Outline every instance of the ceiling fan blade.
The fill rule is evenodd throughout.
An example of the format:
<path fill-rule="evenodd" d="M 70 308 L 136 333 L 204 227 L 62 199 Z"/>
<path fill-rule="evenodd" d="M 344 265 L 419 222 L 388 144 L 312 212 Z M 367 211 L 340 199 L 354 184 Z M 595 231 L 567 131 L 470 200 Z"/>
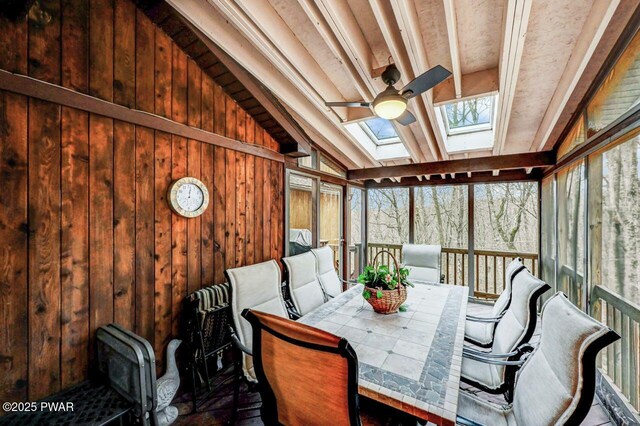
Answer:
<path fill-rule="evenodd" d="M 405 112 L 397 118 L 395 120 L 399 123 L 405 126 L 406 126 L 415 122 L 416 120 L 415 116 L 408 110 L 405 110 Z"/>
<path fill-rule="evenodd" d="M 370 104 L 369 102 L 325 102 L 325 105 L 329 107 L 363 107 L 367 108 L 371 105 Z"/>
<path fill-rule="evenodd" d="M 408 100 L 432 88 L 446 79 L 451 75 L 451 72 L 439 65 L 436 66 L 420 75 L 406 85 L 399 93 Z"/>

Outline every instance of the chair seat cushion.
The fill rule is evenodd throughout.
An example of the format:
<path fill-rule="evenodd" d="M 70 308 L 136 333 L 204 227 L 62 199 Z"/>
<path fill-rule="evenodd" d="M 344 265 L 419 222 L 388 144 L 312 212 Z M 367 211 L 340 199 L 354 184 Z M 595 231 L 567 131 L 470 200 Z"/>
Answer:
<path fill-rule="evenodd" d="M 504 367 L 486 363 L 467 358 L 463 356 L 462 361 L 461 374 L 463 377 L 473 381 L 491 389 L 496 389 L 500 387 L 502 383 L 502 373 Z"/>
<path fill-rule="evenodd" d="M 472 341 L 472 343 L 476 343 L 483 345 L 487 345 L 491 343 L 493 339 L 493 332 L 494 324 L 467 320 L 465 323 L 465 338 Z"/>
<path fill-rule="evenodd" d="M 473 421 L 482 425 L 501 426 L 517 426 L 510 407 L 499 407 L 462 390 L 459 394 L 457 415 Z"/>

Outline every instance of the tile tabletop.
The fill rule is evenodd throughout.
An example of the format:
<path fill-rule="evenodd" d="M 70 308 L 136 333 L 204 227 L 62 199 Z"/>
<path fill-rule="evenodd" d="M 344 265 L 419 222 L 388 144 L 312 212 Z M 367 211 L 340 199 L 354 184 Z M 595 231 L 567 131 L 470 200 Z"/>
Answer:
<path fill-rule="evenodd" d="M 347 339 L 356 352 L 359 363 L 359 393 L 376 400 L 437 424 L 454 425 L 456 416 L 468 291 L 467 287 L 438 284 L 416 284 L 415 288 L 408 288 L 406 311 L 387 315 L 375 313 L 362 296 L 363 286 L 359 284 L 301 318 L 300 322 L 322 329 Z"/>

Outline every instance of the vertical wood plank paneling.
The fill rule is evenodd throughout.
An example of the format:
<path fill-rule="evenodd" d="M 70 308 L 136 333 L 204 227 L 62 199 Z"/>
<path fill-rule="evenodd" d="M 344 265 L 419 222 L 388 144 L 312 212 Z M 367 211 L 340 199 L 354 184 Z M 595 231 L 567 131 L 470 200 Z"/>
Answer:
<path fill-rule="evenodd" d="M 253 264 L 256 262 L 255 257 L 255 156 L 250 155 L 246 155 L 246 240 L 246 250 L 245 254 L 246 258 L 246 264 Z M 246 141 L 251 144 L 255 143 L 255 122 L 251 117 L 247 116 L 246 121 Z"/>
<path fill-rule="evenodd" d="M 112 183 L 113 179 L 113 127 L 112 120 L 104 117 L 91 114 L 89 118 L 89 184 L 90 190 L 89 209 L 90 285 L 90 329 L 92 336 L 98 327 L 113 322 L 113 199 Z M 96 348 L 90 348 L 90 353 L 94 352 Z"/>
<path fill-rule="evenodd" d="M 210 204 L 203 214 L 201 219 L 202 223 L 201 238 L 201 286 L 208 286 L 214 284 L 214 211 L 213 204 L 214 182 L 214 146 L 207 144 L 203 144 L 202 148 L 201 167 L 201 179 L 203 183 L 208 189 L 210 198 Z M 203 130 L 213 132 L 214 128 L 214 96 L 213 81 L 207 75 L 203 74 L 202 79 L 202 126 Z"/>
<path fill-rule="evenodd" d="M 263 176 L 262 180 L 263 202 L 263 248 L 263 260 L 267 260 L 272 258 L 271 245 L 271 220 L 272 214 L 271 210 L 272 206 L 271 183 L 270 177 L 271 173 L 271 161 L 263 158 Z"/>
<path fill-rule="evenodd" d="M 178 335 L 180 322 L 181 302 L 187 293 L 187 219 L 173 213 L 171 217 L 172 225 L 172 286 L 172 330 L 174 336 Z M 173 135 L 172 140 L 172 180 L 176 180 L 187 175 L 187 139 Z"/>
<path fill-rule="evenodd" d="M 90 65 L 89 70 L 89 92 L 92 96 L 109 101 L 113 101 L 113 83 L 114 77 L 113 73 L 114 67 L 113 68 L 114 49 L 113 45 L 114 35 L 114 17 L 113 0 L 92 0 L 89 10 L 89 61 Z"/>
<path fill-rule="evenodd" d="M 171 226 L 171 212 L 166 197 L 167 189 L 171 182 L 172 174 L 171 147 L 171 136 L 166 133 L 155 131 L 155 195 L 154 199 L 155 205 L 155 258 L 155 300 L 154 347 L 159 367 L 164 365 L 164 349 L 172 335 L 172 304 L 171 247 L 172 243 Z"/>
<path fill-rule="evenodd" d="M 129 123 L 114 120 L 114 289 L 114 320 L 119 324 L 131 330 L 135 329 L 135 289 L 136 266 L 135 258 L 136 252 L 136 213 L 135 126 Z M 132 108 L 136 106 L 136 69 L 135 65 L 136 53 L 136 8 L 129 0 L 114 0 L 114 72 L 114 102 Z"/>
<path fill-rule="evenodd" d="M 3 189 L 0 193 L 0 268 L 0 397 L 1 401 L 19 401 L 27 399 L 28 338 L 26 325 L 28 320 L 27 275 L 27 172 L 27 98 L 0 90 L 0 173 Z M 27 68 L 25 59 L 24 65 L 13 64 L 11 68 L 15 70 Z M 26 37 L 21 51 L 26 58 Z M 0 20 L 4 29 L 4 23 Z"/>
<path fill-rule="evenodd" d="M 254 244 L 255 258 L 255 263 L 264 261 L 263 250 L 263 199 L 264 187 L 263 176 L 264 178 L 263 167 L 264 162 L 263 158 L 255 157 L 255 178 L 254 182 L 255 188 L 255 240 Z"/>
<path fill-rule="evenodd" d="M 61 386 L 65 387 L 81 382 L 88 372 L 89 322 L 89 266 L 88 235 L 86 231 L 89 225 L 89 176 L 88 113 L 63 106 L 61 117 L 61 142 L 62 148 L 61 170 L 62 214 L 61 237 L 61 304 L 64 308 L 61 312 Z"/>
<path fill-rule="evenodd" d="M 135 62 L 136 70 L 136 108 L 145 111 L 153 113 L 155 105 L 154 98 L 154 78 L 153 73 L 154 67 L 155 39 L 155 29 L 153 24 L 142 11 L 136 9 L 136 58 Z"/>
<path fill-rule="evenodd" d="M 136 159 L 135 150 L 135 126 L 124 122 L 114 121 L 114 255 L 114 321 L 129 329 L 135 329 L 135 288 L 136 266 L 135 258 L 136 250 L 136 184 L 135 163 Z M 115 94 L 123 99 L 135 98 L 122 91 L 120 95 Z M 134 87 L 130 86 L 129 91 L 133 91 Z"/>
<path fill-rule="evenodd" d="M 37 399 L 88 377 L 93 357 L 92 333 L 101 325 L 115 320 L 154 343 L 160 365 L 167 340 L 178 335 L 182 300 L 188 292 L 224 279 L 224 269 L 282 256 L 282 164 L 275 162 L 76 110 L 0 92 L 0 172 L 6 195 L 0 195 L 0 204 L 11 216 L 0 210 L 0 328 L 0 397 L 4 400 Z M 0 69 L 21 73 L 125 106 L 151 112 L 179 122 L 250 143 L 277 148 L 272 138 L 191 60 L 129 0 L 51 0 L 35 3 L 29 17 L 12 24 L 0 17 Z M 171 213 L 165 198 L 170 181 L 188 175 L 200 178 L 210 191 L 211 205 L 200 218 L 189 220 Z M 21 329 L 13 324 L 29 324 Z"/>
<path fill-rule="evenodd" d="M 201 230 L 202 216 L 187 220 L 188 238 L 188 253 L 187 257 L 188 267 L 188 275 L 187 284 L 188 294 L 201 288 Z M 202 73 L 200 69 L 193 60 L 188 59 L 187 64 L 187 116 L 189 125 L 195 127 L 201 127 L 202 83 Z M 188 166 L 187 171 L 189 176 L 201 179 L 201 154 L 202 144 L 195 140 L 188 140 Z"/>
<path fill-rule="evenodd" d="M 136 38 L 136 9 L 134 4 L 128 0 L 115 0 L 114 5 L 114 88 L 114 102 L 121 105 L 131 108 L 135 107 L 135 82 Z"/>
<path fill-rule="evenodd" d="M 54 84 L 60 84 L 61 79 L 60 52 L 60 33 L 61 29 L 60 18 L 60 0 L 50 0 L 52 1 L 34 3 L 28 17 L 29 26 L 28 29 L 28 76 Z"/>
<path fill-rule="evenodd" d="M 214 149 L 214 190 L 211 208 L 215 210 L 214 217 L 214 269 L 214 279 L 216 283 L 221 283 L 225 281 L 224 272 L 226 268 L 226 205 L 226 167 L 225 169 L 226 158 L 225 149 L 217 146 Z"/>
<path fill-rule="evenodd" d="M 244 266 L 246 263 L 246 167 L 246 154 L 237 152 L 235 155 L 236 164 L 235 191 L 236 203 L 235 207 L 236 219 L 236 247 L 235 260 L 236 266 Z M 237 125 L 236 136 L 239 141 L 246 141 L 246 114 L 239 106 L 236 110 L 236 127 Z"/>
<path fill-rule="evenodd" d="M 187 219 L 172 213 L 172 280 L 173 284 L 172 295 L 172 326 L 173 334 L 177 335 L 179 331 L 181 304 L 182 299 L 187 295 Z M 187 123 L 187 56 L 179 49 L 174 47 L 172 51 L 172 119 L 177 122 Z M 173 135 L 172 140 L 172 181 L 187 176 L 187 139 Z"/>
<path fill-rule="evenodd" d="M 154 280 L 154 137 L 153 130 L 140 127 L 136 127 L 135 153 L 136 159 L 136 176 L 135 180 L 136 208 L 136 302 L 136 332 L 151 342 L 154 337 L 154 293 L 155 289 Z"/>
<path fill-rule="evenodd" d="M 226 186 L 226 229 L 225 233 L 226 239 L 225 250 L 225 269 L 236 267 L 236 214 L 235 210 L 236 202 L 236 159 L 235 161 L 236 152 L 229 150 L 225 150 Z M 226 108 L 226 124 L 225 126 L 226 136 L 235 139 L 237 129 L 236 112 L 236 103 L 230 98 L 225 96 L 226 100 L 225 104 Z"/>
<path fill-rule="evenodd" d="M 0 400 L 5 401 L 19 401 L 27 399 L 28 332 L 27 257 L 28 259 L 27 223 L 27 98 L 0 90 L 0 173 L 3 189 L 0 193 L 0 241 L 4 242 L 0 248 L 0 338 Z M 27 74 L 27 18 L 12 22 L 4 18 L 0 18 L 0 26 L 3 30 L 0 40 L 0 68 L 20 74 Z M 15 324 L 26 324 L 17 328 Z"/>
<path fill-rule="evenodd" d="M 62 41 L 61 50 L 61 63 L 62 67 L 61 82 L 63 86 L 82 93 L 88 93 L 88 61 L 89 43 L 88 0 L 63 0 L 62 5 L 62 20 L 61 37 Z"/>
<path fill-rule="evenodd" d="M 171 109 L 172 105 L 172 95 L 171 91 L 172 87 L 172 43 L 169 37 L 163 31 L 156 27 L 155 30 L 155 113 L 163 117 L 172 117 Z"/>
<path fill-rule="evenodd" d="M 30 98 L 29 105 L 28 189 L 29 245 L 28 267 L 29 293 L 29 382 L 35 385 L 29 387 L 28 399 L 35 400 L 60 390 L 60 213 L 60 106 Z"/>

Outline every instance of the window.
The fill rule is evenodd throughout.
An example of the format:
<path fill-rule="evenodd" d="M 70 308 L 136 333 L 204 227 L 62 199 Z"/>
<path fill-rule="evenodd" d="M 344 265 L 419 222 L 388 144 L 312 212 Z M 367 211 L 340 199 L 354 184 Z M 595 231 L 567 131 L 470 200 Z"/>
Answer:
<path fill-rule="evenodd" d="M 415 215 L 414 242 L 422 244 L 439 244 L 445 248 L 466 248 L 468 241 L 468 189 L 466 185 L 458 185 L 454 186 L 424 186 L 415 188 Z"/>
<path fill-rule="evenodd" d="M 554 177 L 551 176 L 542 180 L 542 189 L 541 200 L 542 204 L 540 216 L 541 224 L 541 279 L 546 282 L 551 286 L 551 290 L 546 293 L 542 296 L 543 300 L 548 299 L 551 295 L 555 293 L 555 267 L 556 259 L 555 218 L 556 205 L 555 200 L 555 184 Z"/>
<path fill-rule="evenodd" d="M 588 125 L 587 130 L 587 136 L 589 137 L 601 130 L 614 121 L 626 112 L 637 105 L 640 98 L 640 33 L 638 33 L 630 43 L 588 105 L 587 110 Z"/>
<path fill-rule="evenodd" d="M 638 242 L 640 227 L 640 131 L 636 130 L 624 137 L 612 147 L 589 158 L 589 203 L 592 250 L 592 284 L 604 286 L 625 299 L 640 306 L 640 246 Z"/>
<path fill-rule="evenodd" d="M 584 116 L 582 115 L 574 125 L 569 133 L 566 138 L 559 147 L 557 155 L 558 158 L 562 158 L 571 152 L 575 148 L 585 142 L 586 140 Z"/>
<path fill-rule="evenodd" d="M 313 150 L 312 149 L 311 155 L 303 157 L 298 158 L 297 162 L 299 167 L 303 167 L 312 169 L 316 169 L 317 167 L 317 151 Z"/>
<path fill-rule="evenodd" d="M 315 247 L 317 239 L 315 210 L 314 206 L 316 202 L 315 193 L 317 185 L 317 180 L 313 178 L 293 173 L 289 174 L 288 216 L 289 234 L 288 251 L 288 255 L 293 255 L 303 253 Z"/>
<path fill-rule="evenodd" d="M 556 285 L 558 291 L 563 291 L 573 303 L 582 309 L 585 309 L 584 292 L 586 233 L 585 224 L 585 187 L 584 162 L 581 161 L 557 173 L 557 227 L 558 259 Z"/>
<path fill-rule="evenodd" d="M 322 182 L 320 185 L 320 246 L 329 246 L 332 250 L 336 269 L 341 276 L 342 272 L 340 267 L 342 255 L 341 245 L 342 237 L 342 187 L 337 185 L 330 184 Z"/>
<path fill-rule="evenodd" d="M 436 115 L 437 126 L 444 140 L 446 150 L 450 153 L 457 153 L 470 151 L 489 150 L 493 147 L 495 139 L 494 124 L 494 118 L 496 114 L 497 102 L 497 95 L 490 95 L 446 104 L 438 107 L 440 113 Z"/>
<path fill-rule="evenodd" d="M 460 101 L 444 105 L 441 109 L 443 116 L 447 135 L 459 134 L 491 129 L 492 127 L 494 96 L 482 97 Z"/>
<path fill-rule="evenodd" d="M 368 240 L 370 244 L 390 244 L 399 245 L 409 241 L 409 190 L 406 188 L 387 188 L 383 189 L 368 189 Z"/>
<path fill-rule="evenodd" d="M 359 123 L 361 127 L 374 143 L 378 145 L 393 143 L 399 143 L 400 141 L 395 129 L 390 121 L 382 118 L 375 118 L 366 120 Z"/>
<path fill-rule="evenodd" d="M 346 171 L 330 160 L 323 155 L 320 155 L 320 171 L 330 174 L 342 177 L 346 177 Z"/>
<path fill-rule="evenodd" d="M 363 219 L 364 209 L 364 190 L 350 186 L 348 193 L 349 219 L 350 228 L 349 235 L 349 245 L 348 249 L 349 257 L 349 280 L 355 280 L 362 271 L 364 267 L 364 249 L 363 245 L 364 229 Z"/>

